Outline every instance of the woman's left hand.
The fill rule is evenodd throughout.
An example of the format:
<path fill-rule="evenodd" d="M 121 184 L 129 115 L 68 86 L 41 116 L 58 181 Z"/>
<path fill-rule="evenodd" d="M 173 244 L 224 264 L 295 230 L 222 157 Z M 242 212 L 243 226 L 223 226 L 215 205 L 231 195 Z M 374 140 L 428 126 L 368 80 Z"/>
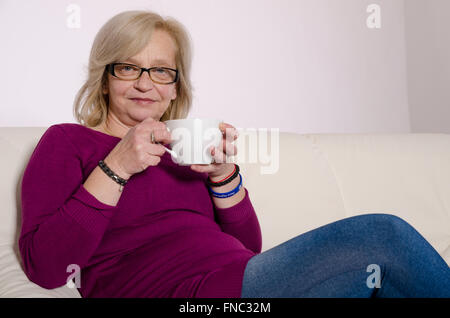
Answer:
<path fill-rule="evenodd" d="M 213 163 L 209 164 L 194 164 L 190 166 L 192 170 L 203 173 L 208 173 L 208 176 L 211 178 L 222 176 L 226 177 L 228 175 L 234 170 L 234 163 L 226 163 L 227 156 L 233 156 L 237 154 L 237 148 L 232 142 L 237 139 L 238 133 L 235 127 L 229 124 L 225 123 L 220 123 L 219 128 L 221 130 L 223 137 L 218 147 L 211 147 L 209 150 L 213 158 Z"/>

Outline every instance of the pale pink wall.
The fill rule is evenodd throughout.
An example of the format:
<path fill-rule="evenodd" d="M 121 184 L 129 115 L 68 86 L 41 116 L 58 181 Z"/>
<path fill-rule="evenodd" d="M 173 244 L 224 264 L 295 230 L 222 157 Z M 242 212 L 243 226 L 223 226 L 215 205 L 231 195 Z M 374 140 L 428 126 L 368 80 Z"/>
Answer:
<path fill-rule="evenodd" d="M 0 3 L 0 37 L 4 43 L 0 55 L 1 61 L 7 61 L 8 77 L 0 77 L 2 96 L 0 103 L 0 126 L 44 126 L 59 122 L 74 122 L 72 115 L 72 101 L 82 82 L 91 44 L 96 33 L 106 20 L 120 11 L 134 9 L 152 9 L 164 15 L 174 16 L 187 26 L 192 36 L 194 45 L 193 82 L 195 87 L 192 117 L 220 117 L 238 127 L 275 128 L 285 131 L 304 133 L 409 132 L 410 126 L 407 93 L 404 26 L 404 0 L 232 0 L 100 1 L 77 0 L 69 1 L 30 1 L 4 0 Z M 71 2 L 81 7 L 81 29 L 71 29 L 66 26 L 66 8 Z M 366 7 L 373 3 L 381 5 L 381 29 L 368 29 Z"/>

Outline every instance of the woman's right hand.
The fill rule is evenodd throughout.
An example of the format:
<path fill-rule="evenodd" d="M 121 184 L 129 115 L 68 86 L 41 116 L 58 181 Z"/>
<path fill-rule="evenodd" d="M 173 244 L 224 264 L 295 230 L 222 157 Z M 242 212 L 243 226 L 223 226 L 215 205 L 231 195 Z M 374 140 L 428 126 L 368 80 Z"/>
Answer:
<path fill-rule="evenodd" d="M 151 143 L 151 133 L 153 133 L 156 142 L 162 142 L 162 144 L 168 144 L 171 142 L 171 135 L 166 126 L 163 122 L 157 121 L 151 117 L 149 117 L 129 130 L 128 132 L 103 161 L 120 177 L 127 180 L 134 174 L 142 172 L 149 166 L 154 166 L 158 165 L 165 150 L 163 145 L 155 143 Z"/>

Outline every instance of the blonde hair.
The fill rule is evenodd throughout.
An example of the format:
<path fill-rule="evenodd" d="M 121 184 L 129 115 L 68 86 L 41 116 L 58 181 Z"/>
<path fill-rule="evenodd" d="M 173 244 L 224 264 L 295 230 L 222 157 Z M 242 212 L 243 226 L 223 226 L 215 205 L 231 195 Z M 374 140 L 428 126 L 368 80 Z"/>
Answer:
<path fill-rule="evenodd" d="M 84 126 L 93 127 L 100 125 L 106 120 L 108 112 L 108 95 L 103 94 L 103 88 L 107 83 L 106 65 L 118 61 L 127 59 L 139 53 L 148 44 L 153 30 L 164 30 L 173 38 L 177 46 L 177 51 L 175 57 L 176 67 L 179 72 L 179 79 L 176 85 L 177 97 L 171 101 L 166 111 L 160 119 L 162 121 L 173 119 L 182 119 L 187 117 L 192 103 L 192 90 L 190 78 L 191 60 L 191 52 L 190 37 L 184 26 L 173 18 L 169 17 L 165 19 L 156 13 L 145 11 L 125 11 L 111 18 L 98 32 L 93 43 L 89 59 L 87 80 L 77 93 L 74 103 L 74 115 L 77 121 Z"/>

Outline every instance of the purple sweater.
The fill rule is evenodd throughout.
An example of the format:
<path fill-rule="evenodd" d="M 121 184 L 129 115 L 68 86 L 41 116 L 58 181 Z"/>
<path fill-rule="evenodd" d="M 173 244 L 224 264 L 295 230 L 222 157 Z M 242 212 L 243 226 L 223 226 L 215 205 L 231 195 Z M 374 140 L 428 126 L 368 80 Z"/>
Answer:
<path fill-rule="evenodd" d="M 162 156 L 159 164 L 131 177 L 124 189 L 117 206 L 106 205 L 98 200 L 83 187 L 83 183 L 97 165 L 99 160 L 104 159 L 121 139 L 76 124 L 66 123 L 50 126 L 38 143 L 25 170 L 22 182 L 22 226 L 19 245 L 25 273 L 30 280 L 44 288 L 51 289 L 65 285 L 73 271 L 68 265 L 75 264 L 81 269 L 80 290 L 82 297 L 206 297 L 238 298 L 241 294 L 243 276 L 246 265 L 250 258 L 261 251 L 262 240 L 260 227 L 247 190 L 244 199 L 232 207 L 223 209 L 215 207 L 205 183 L 208 174 L 192 171 L 189 166 L 180 166 L 174 163 L 167 152 Z"/>

